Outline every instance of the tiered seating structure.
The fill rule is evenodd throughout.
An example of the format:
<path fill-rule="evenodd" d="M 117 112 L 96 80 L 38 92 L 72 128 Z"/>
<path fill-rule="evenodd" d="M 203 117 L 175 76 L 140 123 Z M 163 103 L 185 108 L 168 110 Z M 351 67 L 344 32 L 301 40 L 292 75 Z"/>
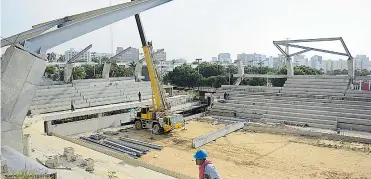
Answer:
<path fill-rule="evenodd" d="M 136 82 L 131 78 L 112 78 L 108 80 L 104 79 L 75 80 L 72 84 L 58 85 L 40 86 L 33 98 L 30 108 L 32 114 L 40 114 L 60 111 L 71 110 L 71 100 L 74 105 L 75 109 L 114 104 L 134 101 L 138 101 L 138 92 L 141 92 L 141 96 L 142 100 L 147 100 L 151 98 L 152 89 L 149 82 Z"/>
<path fill-rule="evenodd" d="M 222 86 L 217 94 L 222 100 L 224 91 L 229 93 L 229 99 L 215 104 L 211 110 L 211 114 L 222 116 L 242 118 L 265 123 L 280 123 L 334 130 L 339 129 L 344 129 L 371 132 L 371 91 L 358 91 L 349 89 L 349 81 L 348 77 L 326 76 L 295 76 L 288 79 L 282 88 L 242 86 Z"/>

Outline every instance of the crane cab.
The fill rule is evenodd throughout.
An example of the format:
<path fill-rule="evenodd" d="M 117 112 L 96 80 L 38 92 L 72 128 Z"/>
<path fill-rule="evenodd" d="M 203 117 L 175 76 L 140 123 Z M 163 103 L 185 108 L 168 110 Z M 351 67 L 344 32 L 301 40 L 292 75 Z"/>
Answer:
<path fill-rule="evenodd" d="M 152 129 L 152 130 L 154 134 L 160 134 L 172 131 L 173 129 L 177 129 L 183 127 L 184 125 L 184 119 L 182 115 L 175 114 L 171 115 L 168 115 L 163 112 L 153 112 L 149 106 L 144 106 L 146 107 L 141 107 L 134 120 L 134 124 L 136 129 L 138 130 L 143 129 Z"/>

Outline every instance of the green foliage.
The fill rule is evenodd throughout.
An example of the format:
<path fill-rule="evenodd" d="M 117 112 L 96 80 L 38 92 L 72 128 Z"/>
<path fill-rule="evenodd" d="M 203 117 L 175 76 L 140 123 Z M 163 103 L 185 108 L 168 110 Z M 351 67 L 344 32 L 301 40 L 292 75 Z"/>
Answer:
<path fill-rule="evenodd" d="M 74 67 L 72 71 L 72 74 L 73 80 L 84 79 L 86 75 L 85 69 L 82 67 Z"/>
<path fill-rule="evenodd" d="M 197 70 L 186 64 L 181 66 L 176 67 L 173 71 L 168 73 L 164 76 L 164 80 L 165 82 L 169 82 L 173 84 L 178 86 L 189 87 L 196 87 L 199 83 L 200 85 L 201 77 L 202 77 L 197 71 Z"/>
<path fill-rule="evenodd" d="M 134 76 L 134 70 L 136 69 L 131 68 L 127 68 L 119 66 L 115 63 L 112 63 L 110 71 L 110 77 L 123 77 Z"/>
<path fill-rule="evenodd" d="M 57 72 L 57 68 L 54 66 L 50 65 L 48 66 L 47 66 L 45 70 L 45 74 L 51 75 L 56 73 Z"/>

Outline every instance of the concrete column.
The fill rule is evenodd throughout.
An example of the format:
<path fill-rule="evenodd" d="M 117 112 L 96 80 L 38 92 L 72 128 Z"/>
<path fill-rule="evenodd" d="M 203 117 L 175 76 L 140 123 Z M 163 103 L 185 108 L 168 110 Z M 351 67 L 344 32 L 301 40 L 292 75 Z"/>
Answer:
<path fill-rule="evenodd" d="M 32 135 L 28 134 L 24 134 L 23 139 L 23 148 L 24 146 L 23 150 L 23 154 L 28 157 L 29 157 L 31 152 L 30 149 L 31 149 L 30 142 L 30 136 Z"/>
<path fill-rule="evenodd" d="M 244 67 L 241 60 L 238 60 L 236 64 L 237 64 L 238 72 L 238 73 L 233 75 L 234 77 L 238 77 L 237 81 L 233 84 L 237 86 L 242 82 L 242 81 L 244 77 Z"/>
<path fill-rule="evenodd" d="M 354 60 L 353 58 L 349 58 L 347 61 L 348 71 L 348 76 L 350 77 L 351 81 L 352 83 L 354 78 L 355 77 L 354 66 Z"/>
<path fill-rule="evenodd" d="M 359 91 L 362 91 L 362 82 L 364 81 L 360 80 L 359 83 Z"/>
<path fill-rule="evenodd" d="M 291 58 L 287 58 L 286 60 L 287 70 L 287 76 L 290 77 L 294 76 L 294 72 Z"/>
<path fill-rule="evenodd" d="M 135 79 L 137 82 L 142 81 L 143 78 L 144 80 L 144 76 L 142 76 L 142 69 L 143 65 L 141 61 L 140 63 L 139 59 L 136 63 L 135 72 Z"/>
<path fill-rule="evenodd" d="M 69 83 L 72 82 L 71 79 L 73 67 L 73 64 L 66 64 L 65 68 L 64 69 L 64 81 L 65 83 Z"/>
<path fill-rule="evenodd" d="M 102 76 L 104 79 L 109 79 L 109 75 L 112 64 L 107 62 L 105 62 L 103 67 Z"/>
<path fill-rule="evenodd" d="M 23 137 L 22 126 L 33 97 L 41 80 L 46 67 L 45 61 L 42 59 L 20 48 L 11 45 L 6 51 L 1 62 L 1 111 L 1 146 L 7 145 L 12 148 L 21 153 L 23 153 Z"/>
<path fill-rule="evenodd" d="M 371 80 L 369 80 L 368 83 L 368 91 L 370 91 L 371 87 Z"/>
<path fill-rule="evenodd" d="M 44 125 L 45 133 L 49 136 L 51 136 L 52 130 L 52 128 L 51 121 L 45 121 L 44 123 L 45 127 Z"/>

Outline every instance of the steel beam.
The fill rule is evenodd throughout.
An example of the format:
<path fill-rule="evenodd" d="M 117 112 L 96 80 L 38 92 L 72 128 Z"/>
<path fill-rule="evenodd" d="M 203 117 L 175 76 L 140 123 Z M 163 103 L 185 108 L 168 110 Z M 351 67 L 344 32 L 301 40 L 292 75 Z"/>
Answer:
<path fill-rule="evenodd" d="M 56 20 L 37 27 L 38 28 L 31 29 L 27 31 L 5 38 L 1 40 L 1 47 L 9 46 L 10 45 L 25 41 L 27 39 L 35 37 L 41 34 L 54 27 L 63 22 L 63 19 L 59 19 L 61 20 Z"/>
<path fill-rule="evenodd" d="M 289 58 L 289 54 L 286 53 L 279 45 L 274 42 L 273 43 L 280 52 L 287 58 Z"/>
<path fill-rule="evenodd" d="M 117 60 L 117 57 L 125 53 L 131 49 L 133 47 L 128 47 L 128 48 L 118 53 L 109 59 L 109 62 L 113 62 L 116 58 Z"/>
<path fill-rule="evenodd" d="M 294 43 L 309 42 L 314 42 L 329 41 L 334 41 L 339 40 L 342 38 L 340 37 L 336 37 L 334 38 L 322 38 L 310 39 L 306 39 L 290 40 L 274 41 L 274 43 Z"/>
<path fill-rule="evenodd" d="M 228 134 L 244 127 L 245 123 L 243 122 L 237 122 L 239 123 L 234 123 L 224 127 L 225 128 L 218 129 L 218 130 L 208 134 L 202 136 L 197 138 L 193 139 L 192 143 L 192 147 L 195 148 L 197 148 L 206 144 L 219 138 L 224 136 Z"/>
<path fill-rule="evenodd" d="M 27 40 L 25 41 L 24 45 L 29 51 L 36 52 L 40 54 L 44 53 L 49 49 L 66 42 L 88 33 L 106 26 L 121 20 L 142 12 L 160 5 L 161 5 L 169 2 L 173 0 L 137 0 L 139 1 L 127 2 L 125 7 L 122 8 L 115 11 L 111 11 L 102 15 L 96 16 L 83 21 L 78 22 L 50 32 L 41 35 Z"/>
<path fill-rule="evenodd" d="M 342 44 L 344 49 L 348 55 L 349 58 L 353 59 L 353 58 L 351 54 L 344 41 L 341 37 L 340 40 Z"/>
<path fill-rule="evenodd" d="M 307 49 L 300 51 L 292 54 L 288 56 L 291 57 L 302 54 L 303 53 L 305 53 L 311 51 L 310 49 Z"/>
<path fill-rule="evenodd" d="M 344 53 L 332 51 L 319 49 L 315 48 L 308 47 L 304 46 L 289 44 L 282 44 L 284 43 L 280 44 L 281 45 L 286 45 L 290 47 L 292 47 L 304 49 L 314 51 L 322 52 L 332 54 L 346 56 L 347 56 L 349 55 Z"/>
<path fill-rule="evenodd" d="M 75 62 L 75 60 L 81 56 L 81 55 L 87 51 L 92 48 L 92 44 L 91 44 L 84 49 L 78 53 L 70 59 L 68 60 L 67 64 L 71 64 L 71 63 Z"/>

